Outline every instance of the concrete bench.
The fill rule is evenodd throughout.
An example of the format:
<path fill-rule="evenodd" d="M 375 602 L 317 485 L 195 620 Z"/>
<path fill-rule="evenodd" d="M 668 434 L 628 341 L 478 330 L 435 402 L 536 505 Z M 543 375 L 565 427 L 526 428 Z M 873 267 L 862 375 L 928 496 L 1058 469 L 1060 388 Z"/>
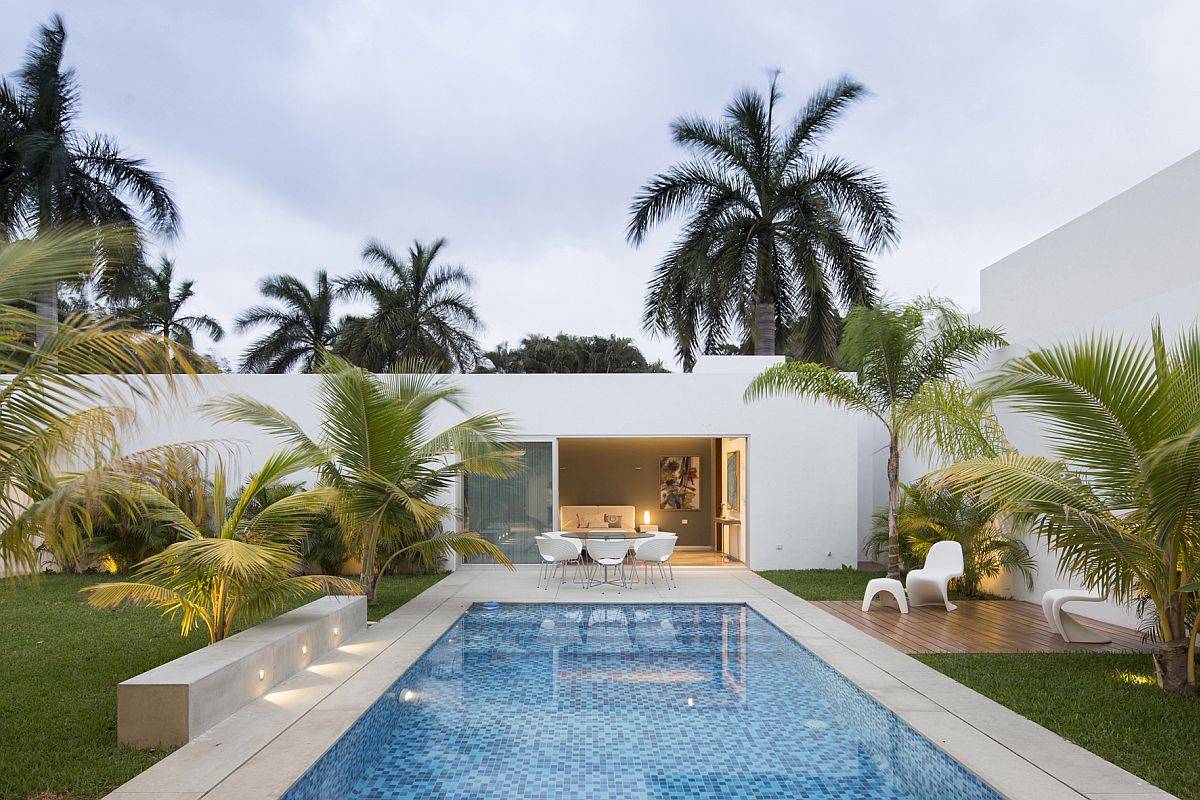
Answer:
<path fill-rule="evenodd" d="M 122 745 L 138 748 L 181 746 L 292 675 L 357 632 L 366 629 L 367 604 L 364 596 L 344 597 L 324 597 L 226 639 L 169 662 L 117 685 L 118 739 Z"/>

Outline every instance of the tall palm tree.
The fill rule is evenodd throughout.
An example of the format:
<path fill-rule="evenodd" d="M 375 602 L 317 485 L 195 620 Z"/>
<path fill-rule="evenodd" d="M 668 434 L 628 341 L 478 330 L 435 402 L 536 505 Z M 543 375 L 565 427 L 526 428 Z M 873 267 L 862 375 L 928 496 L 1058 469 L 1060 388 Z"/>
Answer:
<path fill-rule="evenodd" d="M 287 446 L 309 454 L 320 466 L 322 484 L 336 492 L 335 511 L 345 532 L 359 545 L 361 564 L 360 583 L 373 604 L 377 583 L 387 559 L 411 554 L 430 564 L 453 551 L 464 556 L 486 556 L 511 567 L 501 550 L 476 533 L 442 529 L 445 520 L 454 518 L 446 496 L 460 477 L 472 474 L 503 478 L 520 468 L 520 454 L 506 442 L 511 426 L 506 415 L 493 413 L 470 416 L 440 432 L 430 432 L 431 417 L 437 407 L 447 405 L 456 410 L 463 410 L 463 390 L 434 375 L 421 373 L 376 375 L 332 355 L 321 366 L 322 379 L 316 404 L 322 420 L 316 438 L 286 414 L 252 398 L 235 395 L 208 406 L 217 421 L 250 423 L 281 439 Z"/>
<path fill-rule="evenodd" d="M 174 263 L 163 256 L 157 269 L 146 267 L 139 269 L 118 312 L 120 316 L 129 321 L 134 327 L 154 333 L 190 348 L 194 345 L 194 333 L 202 331 L 215 341 L 220 341 L 224 335 L 224 329 L 216 319 L 206 314 L 183 314 L 183 308 L 194 296 L 194 280 L 182 280 L 175 286 Z"/>
<path fill-rule="evenodd" d="M 1151 623 L 1162 644 L 1154 655 L 1160 685 L 1170 692 L 1196 692 L 1195 654 L 1200 597 L 1183 590 L 1200 579 L 1200 359 L 1200 329 L 1192 328 L 1168 346 L 1156 321 L 1149 341 L 1124 341 L 1100 334 L 1042 349 L 1008 362 L 982 387 L 1020 413 L 1031 415 L 1041 423 L 1050 457 L 1008 454 L 964 460 L 941 473 L 944 481 L 958 491 L 972 491 L 997 503 L 1007 503 L 1016 519 L 1031 526 L 1058 557 L 1059 574 L 1080 577 L 1087 587 L 1119 602 L 1148 601 Z"/>
<path fill-rule="evenodd" d="M 80 97 L 74 70 L 62 68 L 66 35 L 61 17 L 55 15 L 38 33 L 12 83 L 0 79 L 0 238 L 17 238 L 40 235 L 63 226 L 121 225 L 133 233 L 120 241 L 121 247 L 97 247 L 102 286 L 118 284 L 141 260 L 144 222 L 158 236 L 174 236 L 179 224 L 179 212 L 162 179 L 141 160 L 123 153 L 112 137 L 85 133 L 76 128 Z M 37 290 L 37 311 L 45 321 L 37 329 L 37 339 L 42 342 L 54 331 L 49 322 L 57 319 L 57 281 Z M 89 263 L 80 275 L 65 276 L 62 280 L 77 280 L 93 270 Z M 96 238 L 99 245 L 107 244 L 103 237 Z"/>
<path fill-rule="evenodd" d="M 55 486 L 53 468 L 64 453 L 80 459 L 114 444 L 121 425 L 128 417 L 126 410 L 114 405 L 105 385 L 87 376 L 107 375 L 136 394 L 153 399 L 174 382 L 147 382 L 147 373 L 160 371 L 169 343 L 151 334 L 131 330 L 112 318 L 97 320 L 77 314 L 52 324 L 52 333 L 38 344 L 29 335 L 41 321 L 24 303 L 39 286 L 68 279 L 93 262 L 97 230 L 69 233 L 51 231 L 35 239 L 0 244 L 0 373 L 6 376 L 0 392 L 0 565 L 10 572 L 37 570 L 39 522 L 28 514 L 29 500 L 45 497 Z M 185 348 L 172 347 L 174 358 L 167 363 L 190 374 L 195 372 L 195 359 Z"/>
<path fill-rule="evenodd" d="M 673 140 L 694 156 L 651 179 L 634 199 L 626 238 L 639 246 L 653 227 L 674 216 L 684 216 L 683 233 L 658 266 L 650 282 L 644 317 L 646 328 L 674 338 L 685 367 L 694 359 L 696 349 L 713 350 L 732 335 L 750 334 L 757 355 L 776 355 L 776 328 L 800 323 L 807 357 L 830 365 L 836 353 L 838 307 L 872 304 L 876 299 L 876 280 L 868 256 L 891 246 L 897 239 L 897 220 L 882 179 L 863 167 L 816 150 L 844 111 L 867 93 L 863 85 L 843 77 L 818 90 L 792 122 L 782 129 L 775 118 L 781 95 L 773 73 L 766 95 L 745 89 L 727 106 L 724 120 L 715 122 L 696 117 L 680 117 L 671 124 Z"/>
<path fill-rule="evenodd" d="M 337 342 L 340 330 L 333 313 L 334 294 L 326 270 L 318 270 L 315 275 L 315 284 L 312 291 L 299 279 L 291 275 L 271 275 L 261 280 L 259 290 L 266 297 L 279 301 L 280 305 L 259 305 L 242 312 L 235 321 L 237 331 L 242 332 L 261 326 L 269 326 L 270 330 L 250 345 L 241 358 L 239 368 L 241 372 L 266 373 L 285 373 L 297 367 L 304 373 L 315 372 L 323 353 L 332 349 Z"/>
<path fill-rule="evenodd" d="M 901 573 L 898 521 L 900 496 L 899 472 L 902 447 L 911 445 L 920 450 L 938 450 L 953 457 L 997 452 L 1008 448 L 988 404 L 982 403 L 962 381 L 962 372 L 981 362 L 993 349 L 1006 344 L 1000 331 L 975 325 L 945 300 L 921 299 L 901 306 L 882 303 L 872 307 L 853 306 L 846 318 L 840 353 L 842 366 L 857 373 L 857 379 L 832 368 L 811 362 L 788 362 L 767 369 L 753 380 L 744 394 L 748 401 L 777 395 L 820 400 L 875 417 L 887 431 L 889 442 L 886 472 L 889 491 L 888 512 L 888 577 L 899 578 Z"/>
<path fill-rule="evenodd" d="M 273 454 L 238 493 L 227 493 L 227 471 L 218 463 L 212 478 L 212 506 L 200 524 L 155 487 L 139 481 L 138 457 L 99 470 L 94 477 L 114 491 L 134 498 L 146 515 L 173 528 L 181 539 L 138 564 L 133 581 L 96 584 L 82 589 L 92 606 L 109 609 L 123 604 L 150 606 L 179 621 L 182 636 L 203 625 L 212 644 L 228 637 L 240 619 L 261 619 L 278 611 L 288 600 L 318 593 L 359 594 L 356 582 L 335 576 L 303 574 L 302 542 L 331 500 L 328 489 L 299 492 L 279 498 L 254 513 L 249 513 L 254 500 L 272 485 L 299 470 L 314 466 L 309 454 L 294 449 Z M 196 480 L 204 480 L 203 472 L 197 472 Z"/>
<path fill-rule="evenodd" d="M 478 364 L 483 351 L 474 336 L 483 328 L 470 295 L 473 279 L 463 267 L 434 264 L 447 242 L 443 237 L 429 244 L 414 242 L 405 258 L 399 257 L 378 241 L 369 242 L 362 257 L 377 270 L 359 272 L 338 281 L 338 294 L 348 298 L 369 300 L 374 306 L 367 317 L 348 317 L 344 320 L 342 336 L 336 347 L 338 353 L 353 363 L 374 372 L 385 372 L 402 363 L 420 363 L 433 370 L 471 372 Z"/>

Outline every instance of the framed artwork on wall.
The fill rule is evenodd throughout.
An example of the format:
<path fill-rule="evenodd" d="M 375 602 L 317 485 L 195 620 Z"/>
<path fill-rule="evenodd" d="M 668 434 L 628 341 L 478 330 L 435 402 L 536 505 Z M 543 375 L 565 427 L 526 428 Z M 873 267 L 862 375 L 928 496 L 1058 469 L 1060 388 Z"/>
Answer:
<path fill-rule="evenodd" d="M 695 456 L 669 456 L 660 458 L 659 478 L 660 482 L 660 510 L 695 511 L 700 509 L 700 458 Z"/>
<path fill-rule="evenodd" d="M 734 511 L 738 510 L 740 490 L 739 481 L 739 460 L 740 452 L 735 450 L 728 453 L 726 459 L 725 494 L 725 510 Z"/>

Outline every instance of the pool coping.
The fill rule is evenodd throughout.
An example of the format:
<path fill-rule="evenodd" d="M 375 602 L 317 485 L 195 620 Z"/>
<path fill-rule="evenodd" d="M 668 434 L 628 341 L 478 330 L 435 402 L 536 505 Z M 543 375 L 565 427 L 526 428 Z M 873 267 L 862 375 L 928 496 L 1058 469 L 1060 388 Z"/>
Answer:
<path fill-rule="evenodd" d="M 533 588 L 531 571 L 509 572 L 487 567 L 467 567 L 453 573 L 363 632 L 106 796 L 108 800 L 234 800 L 279 798 L 473 602 L 692 603 L 746 603 L 1009 800 L 1170 800 L 1173 796 L 844 622 L 743 567 L 700 567 L 677 570 L 678 588 L 643 587 L 630 591 L 599 594 L 566 585 L 548 592 Z"/>

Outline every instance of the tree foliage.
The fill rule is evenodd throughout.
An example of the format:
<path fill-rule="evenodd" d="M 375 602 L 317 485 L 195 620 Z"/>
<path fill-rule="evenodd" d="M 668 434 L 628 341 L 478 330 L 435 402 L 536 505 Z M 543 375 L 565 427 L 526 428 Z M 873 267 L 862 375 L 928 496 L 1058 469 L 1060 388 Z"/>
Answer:
<path fill-rule="evenodd" d="M 1118 602 L 1148 602 L 1154 631 L 1167 645 L 1155 655 L 1161 684 L 1170 691 L 1195 691 L 1195 649 L 1197 596 L 1180 589 L 1200 578 L 1200 329 L 1191 328 L 1168 345 L 1157 322 L 1148 341 L 1128 341 L 1100 333 L 1038 350 L 1008 362 L 983 385 L 990 396 L 1039 421 L 1052 454 L 1047 457 L 1006 453 L 965 459 L 940 473 L 944 482 L 958 491 L 972 491 L 994 503 L 1005 504 L 1016 520 L 1032 528 L 1058 557 L 1058 570 Z"/>
<path fill-rule="evenodd" d="M 283 373 L 295 370 L 306 373 L 315 372 L 324 353 L 336 347 L 341 330 L 333 311 L 334 291 L 326 271 L 321 269 L 315 273 L 312 290 L 293 275 L 270 275 L 259 283 L 260 292 L 277 304 L 255 306 L 241 313 L 236 320 L 236 328 L 239 333 L 266 326 L 267 332 L 251 344 L 241 357 L 239 368 L 242 372 L 269 373 Z"/>
<path fill-rule="evenodd" d="M 818 150 L 843 113 L 867 94 L 864 86 L 843 76 L 815 92 L 792 122 L 782 126 L 776 118 L 781 94 L 773 74 L 766 95 L 745 89 L 728 105 L 721 122 L 686 116 L 672 122 L 672 139 L 692 156 L 653 178 L 635 196 L 626 238 L 639 246 L 651 229 L 674 217 L 683 217 L 683 232 L 659 264 L 649 286 L 644 315 L 646 328 L 673 338 L 684 369 L 689 371 L 698 352 L 712 353 L 730 338 L 751 338 L 757 354 L 777 354 L 776 330 L 781 326 L 798 330 L 796 344 L 810 360 L 834 364 L 839 310 L 851 305 L 871 305 L 877 297 L 875 274 L 868 257 L 891 246 L 897 239 L 897 219 L 882 179 L 862 166 Z"/>
<path fill-rule="evenodd" d="M 412 556 L 431 565 L 452 552 L 465 556 L 486 556 L 511 566 L 498 547 L 473 532 L 442 529 L 445 522 L 453 519 L 453 486 L 459 477 L 474 474 L 505 478 L 521 468 L 520 452 L 507 441 L 511 422 L 500 413 L 473 414 L 438 432 L 431 430 L 433 414 L 440 407 L 463 413 L 463 390 L 435 375 L 418 372 L 413 365 L 400 365 L 415 372 L 376 375 L 331 355 L 322 368 L 316 408 L 322 422 L 313 436 L 291 417 L 251 397 L 234 395 L 208 407 L 215 420 L 252 424 L 302 452 L 318 464 L 322 485 L 334 492 L 336 516 L 347 536 L 356 543 L 362 563 L 360 582 L 372 602 L 378 578 L 390 558 Z"/>
<path fill-rule="evenodd" d="M 611 336 L 580 336 L 561 333 L 554 337 L 534 334 L 524 337 L 517 348 L 509 348 L 505 342 L 485 354 L 485 364 L 477 371 L 492 373 L 649 373 L 667 371 L 659 360 L 650 364 L 630 338 Z"/>
<path fill-rule="evenodd" d="M 373 308 L 367 316 L 346 316 L 334 352 L 356 365 L 376 373 L 392 371 L 401 364 L 414 363 L 435 371 L 473 371 L 480 361 L 481 349 L 475 337 L 482 326 L 470 293 L 474 280 L 463 267 L 435 264 L 446 245 L 446 239 L 438 239 L 430 244 L 415 242 L 403 258 L 377 241 L 369 242 L 362 256 L 374 269 L 359 272 L 338 281 L 338 293 L 345 298 L 368 301 Z"/>
<path fill-rule="evenodd" d="M 888 522 L 889 529 L 888 576 L 900 576 L 900 538 L 898 524 L 900 496 L 899 468 L 902 447 L 914 447 L 918 450 L 956 458 L 1009 449 L 989 403 L 963 382 L 963 372 L 980 363 L 994 349 L 1005 344 L 1001 331 L 973 324 L 948 301 L 924 298 L 900 305 L 883 302 L 872 307 L 856 306 L 847 315 L 839 356 L 843 368 L 854 371 L 851 375 L 817 363 L 788 362 L 769 368 L 755 378 L 745 392 L 748 400 L 779 396 L 822 400 L 850 411 L 871 415 L 883 425 L 889 437 L 887 476 L 889 491 Z"/>

